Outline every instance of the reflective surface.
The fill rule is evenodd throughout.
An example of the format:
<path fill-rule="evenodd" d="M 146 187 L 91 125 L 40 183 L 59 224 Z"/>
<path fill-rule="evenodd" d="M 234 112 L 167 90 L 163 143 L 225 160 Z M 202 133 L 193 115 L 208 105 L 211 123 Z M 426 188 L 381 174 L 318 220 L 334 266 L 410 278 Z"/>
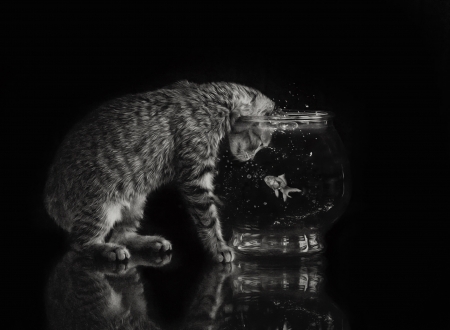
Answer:
<path fill-rule="evenodd" d="M 350 200 L 350 184 L 349 167 L 343 145 L 332 123 L 333 115 L 327 112 L 308 112 L 290 113 L 284 117 L 241 117 L 229 138 L 233 153 L 224 146 L 220 155 L 219 174 L 216 179 L 217 193 L 224 200 L 223 215 L 233 229 L 233 233 L 230 244 L 243 254 L 266 256 L 271 255 L 298 255 L 309 254 L 323 250 L 324 246 L 322 235 L 344 212 Z M 240 151 L 243 162 L 233 156 Z"/>
<path fill-rule="evenodd" d="M 296 258 L 280 263 L 270 259 L 239 259 L 231 264 L 202 264 L 197 267 L 172 262 L 171 255 L 163 257 L 158 255 L 134 256 L 125 264 L 88 260 L 73 252 L 68 252 L 52 271 L 47 285 L 46 296 L 46 309 L 50 329 L 324 329 L 348 329 L 344 315 L 324 292 L 324 260 L 318 256 L 314 259 Z"/>

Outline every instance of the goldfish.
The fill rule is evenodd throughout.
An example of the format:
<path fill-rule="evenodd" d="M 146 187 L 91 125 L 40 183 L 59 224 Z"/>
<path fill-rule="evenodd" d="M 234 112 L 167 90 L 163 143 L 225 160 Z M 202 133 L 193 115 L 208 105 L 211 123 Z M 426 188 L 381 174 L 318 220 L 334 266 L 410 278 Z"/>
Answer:
<path fill-rule="evenodd" d="M 288 186 L 287 187 L 287 182 L 284 174 L 281 175 L 276 177 L 274 176 L 266 176 L 264 179 L 265 183 L 272 189 L 273 189 L 277 198 L 279 195 L 279 191 L 281 191 L 283 198 L 283 199 L 286 203 L 287 198 L 289 198 L 293 197 L 289 195 L 289 193 L 294 192 L 301 192 L 301 190 L 296 188 L 292 188 Z"/>

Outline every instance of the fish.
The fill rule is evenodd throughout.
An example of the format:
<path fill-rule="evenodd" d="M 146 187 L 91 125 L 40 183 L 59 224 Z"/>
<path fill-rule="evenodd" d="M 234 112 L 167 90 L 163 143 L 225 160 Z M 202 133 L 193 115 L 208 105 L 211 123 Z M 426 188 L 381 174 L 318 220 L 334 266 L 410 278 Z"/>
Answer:
<path fill-rule="evenodd" d="M 295 192 L 299 192 L 303 191 L 297 188 L 294 188 L 287 186 L 287 182 L 285 176 L 285 174 L 283 174 L 276 177 L 277 176 L 266 176 L 264 179 L 265 183 L 272 189 L 273 189 L 277 198 L 279 195 L 279 191 L 281 191 L 283 198 L 283 199 L 286 203 L 287 197 L 291 198 L 293 197 L 288 194 L 291 193 Z"/>

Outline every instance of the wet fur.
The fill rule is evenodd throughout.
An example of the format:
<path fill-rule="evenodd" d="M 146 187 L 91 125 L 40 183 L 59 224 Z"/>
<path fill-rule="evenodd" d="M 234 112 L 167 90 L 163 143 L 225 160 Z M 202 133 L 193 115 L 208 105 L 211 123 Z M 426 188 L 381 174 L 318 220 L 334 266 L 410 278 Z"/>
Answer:
<path fill-rule="evenodd" d="M 82 251 L 97 252 L 113 260 L 130 258 L 129 249 L 171 250 L 171 243 L 159 236 L 141 236 L 136 233 L 142 218 L 147 195 L 165 183 L 176 182 L 189 205 L 189 211 L 205 248 L 217 261 L 231 261 L 234 257 L 233 250 L 223 241 L 213 182 L 219 143 L 229 132 L 231 150 L 239 160 L 248 160 L 239 153 L 244 149 L 252 151 L 253 146 L 261 147 L 262 142 L 256 142 L 255 137 L 246 140 L 246 132 L 233 131 L 234 124 L 240 116 L 271 114 L 274 110 L 274 103 L 255 89 L 232 83 L 214 83 L 197 85 L 184 81 L 156 91 L 124 96 L 106 103 L 90 114 L 70 132 L 61 145 L 50 170 L 45 190 L 45 203 L 48 212 L 62 228 L 69 232 L 73 247 Z M 241 143 L 239 151 L 232 146 Z"/>

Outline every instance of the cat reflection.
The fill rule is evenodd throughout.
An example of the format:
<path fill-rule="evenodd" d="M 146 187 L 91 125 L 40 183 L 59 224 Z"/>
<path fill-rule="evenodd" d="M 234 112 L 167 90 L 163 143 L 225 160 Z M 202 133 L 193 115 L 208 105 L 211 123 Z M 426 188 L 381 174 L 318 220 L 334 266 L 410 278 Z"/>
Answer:
<path fill-rule="evenodd" d="M 51 330 L 52 329 L 160 329 L 147 318 L 146 302 L 143 295 L 143 286 L 136 268 L 136 258 L 131 259 L 128 264 L 108 263 L 86 259 L 74 251 L 70 251 L 56 267 L 53 272 L 48 283 L 46 307 Z M 148 266 L 157 267 L 170 262 L 170 255 L 166 255 L 162 258 L 154 256 L 146 261 Z"/>
<path fill-rule="evenodd" d="M 162 321 L 156 322 L 149 317 L 143 284 L 138 266 L 149 267 L 163 267 L 171 261 L 171 255 L 163 255 L 155 254 L 150 257 L 142 258 L 135 253 L 126 264 L 120 263 L 111 263 L 86 259 L 77 253 L 72 251 L 65 255 L 61 262 L 56 266 L 49 280 L 46 295 L 46 307 L 50 329 L 68 329 L 161 329 L 174 328 L 173 324 L 169 326 Z M 175 329 L 217 329 L 226 319 L 224 315 L 226 310 L 223 297 L 224 282 L 232 272 L 232 264 L 225 265 L 216 264 L 203 271 L 202 278 L 199 283 L 197 293 L 193 295 L 190 305 L 179 324 L 175 325 Z M 227 288 L 232 289 L 228 284 Z"/>

